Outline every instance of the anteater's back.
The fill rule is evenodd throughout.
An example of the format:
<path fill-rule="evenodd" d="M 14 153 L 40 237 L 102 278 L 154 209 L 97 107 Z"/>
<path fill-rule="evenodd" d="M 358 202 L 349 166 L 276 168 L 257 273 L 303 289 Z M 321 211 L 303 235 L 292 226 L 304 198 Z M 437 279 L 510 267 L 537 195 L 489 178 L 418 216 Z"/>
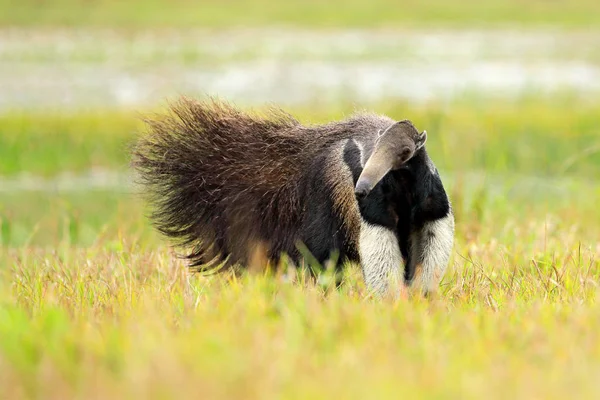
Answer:
<path fill-rule="evenodd" d="M 245 263 L 253 246 L 264 246 L 270 258 L 276 258 L 280 251 L 290 252 L 295 246 L 302 224 L 306 222 L 306 202 L 314 175 L 325 171 L 314 171 L 327 166 L 314 160 L 329 159 L 326 154 L 345 139 L 371 135 L 391 122 L 388 118 L 369 115 L 358 116 L 342 122 L 306 128 L 288 114 L 273 108 L 262 117 L 249 115 L 227 104 L 215 101 L 199 102 L 187 99 L 182 99 L 172 106 L 170 114 L 146 120 L 149 131 L 135 146 L 133 163 L 155 209 L 151 217 L 157 228 L 164 234 L 176 240 L 179 245 L 190 246 L 192 250 L 187 257 L 191 260 L 191 265 L 203 270 L 228 258 L 228 264 Z"/>

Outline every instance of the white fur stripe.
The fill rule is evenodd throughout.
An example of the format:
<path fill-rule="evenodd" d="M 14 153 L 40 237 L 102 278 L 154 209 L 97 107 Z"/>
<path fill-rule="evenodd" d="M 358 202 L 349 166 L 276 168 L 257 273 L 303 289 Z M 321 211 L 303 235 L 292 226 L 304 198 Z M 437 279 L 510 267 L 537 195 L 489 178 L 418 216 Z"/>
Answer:
<path fill-rule="evenodd" d="M 396 234 L 390 229 L 381 226 L 369 224 L 362 219 L 360 228 L 359 249 L 360 256 L 365 282 L 369 291 L 378 296 L 383 296 L 387 294 L 399 295 L 403 284 L 403 262 Z"/>
<path fill-rule="evenodd" d="M 438 286 L 446 271 L 449 261 L 453 245 L 454 237 L 454 217 L 451 210 L 447 217 L 425 223 L 422 229 L 416 232 L 411 233 L 410 240 L 410 258 L 411 266 L 415 271 L 415 275 L 410 286 L 425 292 L 433 292 L 437 290 Z"/>
<path fill-rule="evenodd" d="M 365 151 L 363 145 L 358 141 L 354 139 L 351 139 L 354 144 L 356 145 L 359 150 L 360 158 L 360 163 L 361 167 L 364 167 L 365 163 L 364 156 L 365 158 Z"/>

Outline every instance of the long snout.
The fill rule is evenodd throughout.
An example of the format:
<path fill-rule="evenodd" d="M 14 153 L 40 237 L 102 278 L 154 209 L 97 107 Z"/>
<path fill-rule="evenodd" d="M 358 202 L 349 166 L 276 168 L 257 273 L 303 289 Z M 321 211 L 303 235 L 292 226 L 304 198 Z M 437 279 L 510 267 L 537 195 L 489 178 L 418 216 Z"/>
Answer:
<path fill-rule="evenodd" d="M 377 157 L 371 157 L 367 162 L 355 186 L 355 195 L 359 197 L 363 197 L 369 194 L 374 187 L 381 181 L 386 174 L 390 171 L 391 167 L 389 163 L 382 160 Z"/>
<path fill-rule="evenodd" d="M 356 184 L 355 189 L 355 195 L 360 198 L 364 197 L 368 195 L 372 189 L 374 185 L 373 185 L 366 179 L 359 178 L 359 179 Z"/>

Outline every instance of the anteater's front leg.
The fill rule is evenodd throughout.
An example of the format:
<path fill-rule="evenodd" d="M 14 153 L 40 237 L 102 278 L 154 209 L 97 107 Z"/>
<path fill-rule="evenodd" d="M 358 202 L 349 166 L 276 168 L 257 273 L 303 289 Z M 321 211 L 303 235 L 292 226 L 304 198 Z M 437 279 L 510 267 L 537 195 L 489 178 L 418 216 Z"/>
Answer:
<path fill-rule="evenodd" d="M 451 210 L 445 217 L 431 221 L 425 222 L 421 228 L 411 233 L 409 241 L 410 260 L 408 268 L 414 272 L 413 278 L 410 283 L 411 288 L 419 290 L 424 294 L 435 292 L 446 270 L 450 257 L 453 245 L 454 231 L 454 217 Z"/>
<path fill-rule="evenodd" d="M 368 290 L 377 297 L 382 297 L 390 295 L 395 298 L 405 293 L 405 287 L 403 277 L 404 273 L 403 268 L 403 261 L 396 233 L 392 230 L 386 227 L 379 225 L 371 224 L 363 220 L 360 227 L 359 250 L 361 264 L 366 285 Z"/>

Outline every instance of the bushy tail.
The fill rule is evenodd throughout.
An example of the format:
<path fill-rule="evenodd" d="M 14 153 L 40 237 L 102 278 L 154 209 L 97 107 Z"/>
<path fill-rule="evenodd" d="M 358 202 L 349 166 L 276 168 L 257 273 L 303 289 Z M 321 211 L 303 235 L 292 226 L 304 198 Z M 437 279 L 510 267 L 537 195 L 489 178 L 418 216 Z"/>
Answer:
<path fill-rule="evenodd" d="M 279 110 L 269 110 L 266 116 L 261 118 L 246 114 L 225 103 L 213 100 L 199 102 L 183 98 L 170 106 L 169 113 L 146 119 L 148 134 L 139 139 L 133 150 L 133 164 L 153 208 L 151 218 L 157 229 L 180 245 L 192 248 L 186 257 L 197 270 L 205 270 L 219 264 L 231 255 L 238 259 L 242 258 L 244 242 L 259 234 L 258 230 L 271 229 L 262 217 L 270 215 L 272 220 L 296 211 L 293 181 L 301 169 L 294 157 L 306 144 L 299 135 L 294 135 L 292 130 L 302 128 L 295 119 Z M 236 230 L 236 238 L 228 237 L 228 230 Z"/>

